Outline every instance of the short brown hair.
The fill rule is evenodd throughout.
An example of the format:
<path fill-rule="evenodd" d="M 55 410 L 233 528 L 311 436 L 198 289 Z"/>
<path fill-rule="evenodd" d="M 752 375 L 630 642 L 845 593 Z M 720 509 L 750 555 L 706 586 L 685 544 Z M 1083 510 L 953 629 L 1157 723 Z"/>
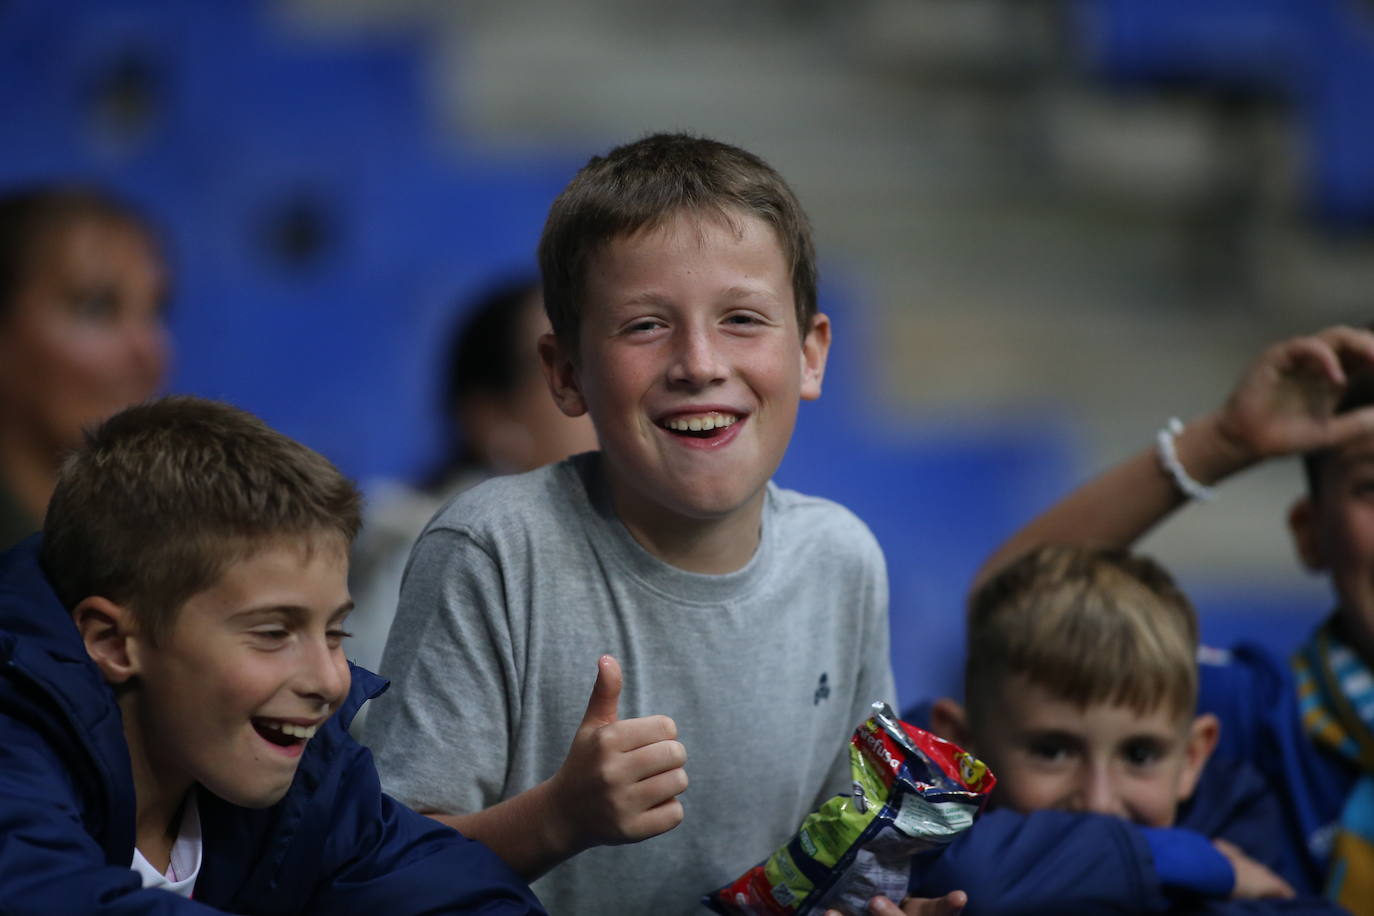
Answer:
<path fill-rule="evenodd" d="M 965 688 L 971 716 L 980 719 L 982 703 L 996 701 L 989 687 L 1017 674 L 1066 701 L 1085 707 L 1099 703 L 1123 705 L 1144 716 L 1162 707 L 1179 715 L 1191 715 L 1196 703 L 1198 627 L 1194 607 L 1162 567 L 1149 558 L 1118 549 L 1053 545 L 1038 548 L 1005 568 L 976 591 L 970 600 Z"/>
<path fill-rule="evenodd" d="M 675 215 L 685 212 L 727 219 L 740 213 L 760 218 L 774 230 L 789 267 L 800 334 L 804 341 L 817 310 L 817 272 L 810 224 L 795 195 L 779 174 L 760 158 L 737 147 L 714 140 L 678 133 L 652 135 L 592 158 L 553 202 L 538 246 L 545 306 L 557 339 L 572 358 L 576 356 L 589 259 L 612 240 L 662 226 Z"/>
<path fill-rule="evenodd" d="M 191 596 L 213 585 L 228 567 L 276 541 L 299 538 L 308 551 L 320 536 L 336 538 L 345 551 L 359 530 L 361 501 L 357 488 L 326 458 L 268 426 L 257 417 L 227 404 L 179 395 L 127 408 L 87 433 L 85 445 L 66 457 L 45 518 L 40 563 L 67 609 L 93 595 L 129 605 L 154 640 L 168 633 L 175 611 Z"/>

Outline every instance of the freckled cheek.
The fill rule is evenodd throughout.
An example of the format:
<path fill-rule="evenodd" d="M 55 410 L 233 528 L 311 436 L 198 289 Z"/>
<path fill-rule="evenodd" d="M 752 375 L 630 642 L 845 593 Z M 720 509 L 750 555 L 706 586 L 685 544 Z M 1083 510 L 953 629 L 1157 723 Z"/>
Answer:
<path fill-rule="evenodd" d="M 799 395 L 801 375 L 797 367 L 788 362 L 780 353 L 769 364 L 776 368 L 745 373 L 746 381 L 763 400 L 776 402 L 779 407 L 795 407 L 795 401 Z"/>
<path fill-rule="evenodd" d="M 236 668 L 220 670 L 217 682 L 220 686 L 210 699 L 219 711 L 222 719 L 231 726 L 242 725 L 267 706 L 282 684 L 282 680 L 271 672 L 258 670 L 249 665 Z"/>
<path fill-rule="evenodd" d="M 609 429 L 632 427 L 648 423 L 647 415 L 649 407 L 645 402 L 656 390 L 651 380 L 643 378 L 640 374 L 627 375 L 617 380 L 598 378 L 584 387 L 584 395 L 590 415 L 594 422 Z"/>

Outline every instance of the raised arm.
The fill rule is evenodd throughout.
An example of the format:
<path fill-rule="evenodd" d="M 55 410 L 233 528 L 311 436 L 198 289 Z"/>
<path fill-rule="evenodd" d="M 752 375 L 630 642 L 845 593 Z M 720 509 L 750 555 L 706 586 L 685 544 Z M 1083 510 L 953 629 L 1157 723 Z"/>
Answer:
<path fill-rule="evenodd" d="M 1268 458 L 1332 447 L 1374 430 L 1374 406 L 1339 415 L 1334 412 L 1351 370 L 1374 365 L 1374 332 L 1339 326 L 1271 345 L 1251 363 L 1221 407 L 1186 424 L 1173 441 L 1179 464 L 1192 479 L 1208 487 Z M 1026 525 L 995 551 L 978 572 L 975 587 L 1010 562 L 1035 547 L 1048 543 L 1087 543 L 1105 546 L 1129 546 L 1188 500 L 1164 469 L 1154 443 L 1076 490 Z"/>

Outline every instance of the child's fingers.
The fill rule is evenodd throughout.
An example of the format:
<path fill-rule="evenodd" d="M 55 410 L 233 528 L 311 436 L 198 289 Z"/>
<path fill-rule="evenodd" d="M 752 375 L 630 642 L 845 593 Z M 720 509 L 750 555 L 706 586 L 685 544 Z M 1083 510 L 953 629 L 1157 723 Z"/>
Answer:
<path fill-rule="evenodd" d="M 1344 385 L 1346 381 L 1346 367 L 1359 365 L 1374 366 L 1374 334 L 1366 329 L 1335 325 L 1312 335 L 1287 341 L 1279 345 L 1280 366 L 1306 364 L 1315 368 L 1334 385 Z"/>
<path fill-rule="evenodd" d="M 1374 432 L 1374 406 L 1369 406 L 1333 416 L 1329 421 L 1329 445 L 1336 445 L 1348 442 Z"/>
<path fill-rule="evenodd" d="M 676 724 L 670 717 L 663 715 L 655 715 L 645 717 L 621 720 L 597 729 L 595 739 L 605 750 L 624 753 L 661 742 L 674 740 L 677 736 Z"/>
<path fill-rule="evenodd" d="M 889 899 L 885 897 L 875 897 L 869 903 L 869 912 L 875 916 L 903 916 L 903 910 Z"/>
<path fill-rule="evenodd" d="M 664 833 L 677 827 L 684 820 L 684 810 L 681 802 L 674 797 L 665 802 L 639 814 L 630 820 L 625 831 L 628 842 L 637 842 Z"/>
<path fill-rule="evenodd" d="M 901 907 L 882 895 L 869 900 L 868 911 L 873 916 L 956 916 L 967 904 L 967 895 L 962 891 L 954 891 L 942 897 L 934 899 L 909 897 L 904 899 Z M 839 910 L 826 910 L 825 916 L 843 916 Z"/>
<path fill-rule="evenodd" d="M 1344 385 L 1346 380 L 1339 353 L 1339 347 L 1336 339 L 1316 335 L 1290 340 L 1278 345 L 1274 363 L 1281 372 L 1308 366 L 1334 385 Z"/>
<path fill-rule="evenodd" d="M 943 916 L 957 916 L 967 904 L 967 896 L 963 891 L 957 890 L 937 899 L 908 897 L 904 899 L 900 908 L 883 898 L 876 898 L 870 905 L 870 911 L 878 916 Z M 881 910 L 875 907 L 880 901 L 892 909 Z"/>
<path fill-rule="evenodd" d="M 1374 333 L 1368 329 L 1345 326 L 1336 326 L 1320 332 L 1316 335 L 1324 341 L 1344 359 L 1374 365 Z"/>
<path fill-rule="evenodd" d="M 933 908 L 927 911 L 934 916 L 955 916 L 962 911 L 968 902 L 968 895 L 961 890 L 955 890 L 934 902 Z"/>
<path fill-rule="evenodd" d="M 687 760 L 687 750 L 679 741 L 659 741 L 621 754 L 619 759 L 614 763 L 614 772 L 625 782 L 637 782 L 662 773 L 684 766 Z"/>
<path fill-rule="evenodd" d="M 1291 899 L 1296 896 L 1295 891 L 1286 881 L 1261 863 L 1253 859 L 1237 845 L 1223 838 L 1214 838 L 1211 843 L 1229 860 L 1235 875 L 1235 886 L 1231 896 L 1240 899 Z"/>
<path fill-rule="evenodd" d="M 685 769 L 677 768 L 640 781 L 626 787 L 620 795 L 620 801 L 626 811 L 633 812 L 649 810 L 678 796 L 688 788 L 689 780 Z"/>

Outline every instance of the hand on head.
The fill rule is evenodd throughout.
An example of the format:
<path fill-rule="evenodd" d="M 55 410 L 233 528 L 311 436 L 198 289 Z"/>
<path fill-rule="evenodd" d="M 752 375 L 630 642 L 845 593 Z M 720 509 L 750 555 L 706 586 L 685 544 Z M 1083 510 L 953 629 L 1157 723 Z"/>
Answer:
<path fill-rule="evenodd" d="M 620 720 L 618 706 L 623 677 L 617 661 L 609 655 L 600 657 L 596 681 L 584 716 L 563 764 L 551 781 L 555 826 L 569 850 L 637 842 L 675 828 L 683 819 L 683 807 L 677 796 L 686 789 L 688 780 L 684 767 L 687 751 L 677 739 L 676 725 L 670 717 L 660 715 Z"/>
<path fill-rule="evenodd" d="M 1368 330 L 1337 326 L 1309 336 L 1293 338 L 1270 346 L 1248 367 L 1217 416 L 1217 431 L 1246 464 L 1278 455 L 1305 452 L 1340 444 L 1362 434 L 1374 431 L 1374 406 L 1339 414 L 1334 412 L 1353 371 L 1374 368 L 1374 334 Z"/>

